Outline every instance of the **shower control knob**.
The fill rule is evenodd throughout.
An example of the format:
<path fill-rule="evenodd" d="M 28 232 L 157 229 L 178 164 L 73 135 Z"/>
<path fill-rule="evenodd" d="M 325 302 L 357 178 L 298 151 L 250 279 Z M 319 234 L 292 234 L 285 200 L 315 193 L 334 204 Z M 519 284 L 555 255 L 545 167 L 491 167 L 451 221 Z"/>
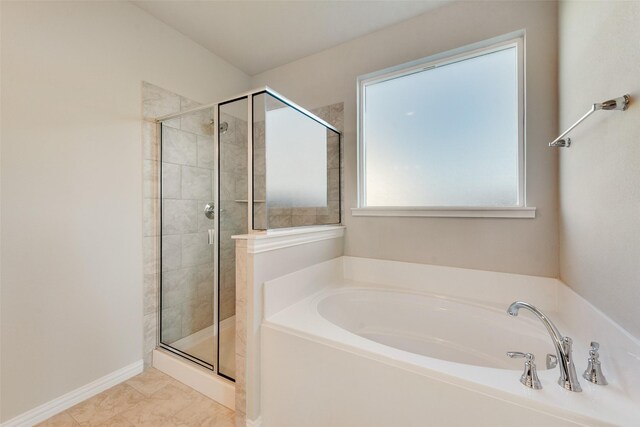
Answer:
<path fill-rule="evenodd" d="M 215 209 L 214 202 L 211 202 L 207 204 L 204 209 L 204 213 L 207 218 L 212 220 L 215 219 Z"/>

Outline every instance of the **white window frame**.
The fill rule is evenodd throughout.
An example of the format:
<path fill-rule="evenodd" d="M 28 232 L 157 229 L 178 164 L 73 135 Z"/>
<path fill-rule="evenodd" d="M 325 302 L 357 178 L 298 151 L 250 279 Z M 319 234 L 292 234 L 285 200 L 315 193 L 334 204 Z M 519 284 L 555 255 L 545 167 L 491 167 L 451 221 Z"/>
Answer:
<path fill-rule="evenodd" d="M 521 31 L 435 55 L 358 77 L 357 81 L 358 149 L 357 161 L 358 165 L 358 207 L 351 209 L 353 216 L 398 216 L 421 217 L 472 217 L 495 218 L 535 218 L 536 207 L 528 207 L 526 203 L 525 120 L 525 43 L 524 32 Z M 372 207 L 366 206 L 366 176 L 364 131 L 365 119 L 364 111 L 366 87 L 370 85 L 419 72 L 502 50 L 511 47 L 517 48 L 518 110 L 518 202 L 514 207 L 456 206 L 424 206 L 400 207 L 394 206 Z"/>

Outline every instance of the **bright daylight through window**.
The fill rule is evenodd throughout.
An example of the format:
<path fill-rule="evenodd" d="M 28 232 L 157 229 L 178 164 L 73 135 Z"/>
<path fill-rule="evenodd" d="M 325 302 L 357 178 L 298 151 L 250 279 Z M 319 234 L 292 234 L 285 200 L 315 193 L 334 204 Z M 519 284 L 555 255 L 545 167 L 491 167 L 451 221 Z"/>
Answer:
<path fill-rule="evenodd" d="M 521 38 L 487 48 L 436 60 L 426 60 L 419 64 L 362 77 L 359 81 L 360 99 L 360 207 L 483 207 L 492 208 L 524 206 L 523 127 L 523 82 Z"/>

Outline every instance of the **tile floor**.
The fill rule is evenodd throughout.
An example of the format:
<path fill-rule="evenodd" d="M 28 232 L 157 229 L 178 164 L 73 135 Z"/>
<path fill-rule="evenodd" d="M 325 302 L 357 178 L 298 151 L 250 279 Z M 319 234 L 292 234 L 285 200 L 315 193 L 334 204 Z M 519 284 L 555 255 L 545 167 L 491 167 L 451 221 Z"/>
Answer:
<path fill-rule="evenodd" d="M 143 373 L 78 404 L 38 425 L 46 427 L 98 426 L 121 427 L 142 426 L 165 427 L 233 427 L 235 423 L 234 412 L 155 369 L 151 368 Z"/>

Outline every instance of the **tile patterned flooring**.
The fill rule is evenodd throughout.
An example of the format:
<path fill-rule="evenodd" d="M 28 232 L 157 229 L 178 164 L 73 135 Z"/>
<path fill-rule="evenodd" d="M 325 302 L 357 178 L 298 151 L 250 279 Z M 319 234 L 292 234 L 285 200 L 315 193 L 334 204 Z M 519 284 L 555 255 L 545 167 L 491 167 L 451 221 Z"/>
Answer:
<path fill-rule="evenodd" d="M 44 427 L 67 427 L 90 426 L 128 427 L 135 426 L 172 427 L 235 427 L 235 417 L 234 412 L 155 369 L 150 367 L 145 372 L 78 404 L 38 425 Z"/>

